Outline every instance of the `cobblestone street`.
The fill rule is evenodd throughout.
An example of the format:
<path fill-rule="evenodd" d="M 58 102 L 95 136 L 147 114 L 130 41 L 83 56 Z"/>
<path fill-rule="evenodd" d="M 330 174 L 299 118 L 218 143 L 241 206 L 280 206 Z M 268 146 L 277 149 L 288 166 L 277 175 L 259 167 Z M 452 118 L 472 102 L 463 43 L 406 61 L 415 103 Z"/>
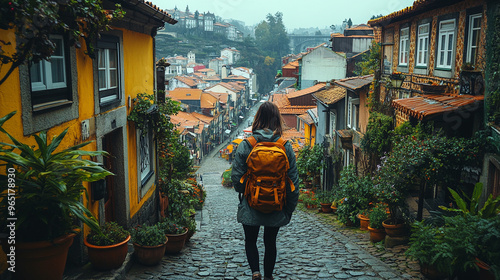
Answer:
<path fill-rule="evenodd" d="M 278 254 L 275 272 L 275 279 L 420 279 L 419 273 L 405 262 L 404 255 L 398 255 L 375 247 L 368 242 L 367 233 L 359 233 L 351 238 L 342 233 L 342 227 L 331 223 L 329 219 L 322 219 L 320 214 L 308 211 L 297 210 L 289 225 L 280 229 L 278 237 Z M 251 279 L 251 274 L 246 259 L 244 248 L 244 238 L 242 226 L 236 222 L 236 214 L 238 199 L 237 193 L 231 188 L 221 187 L 221 173 L 230 166 L 224 159 L 211 155 L 204 160 L 197 173 L 203 175 L 203 182 L 207 192 L 206 202 L 202 212 L 197 214 L 200 227 L 198 231 L 186 245 L 179 255 L 166 255 L 159 266 L 149 267 L 134 264 L 126 279 L 132 280 L 141 279 Z M 263 248 L 262 231 L 258 242 L 262 265 Z M 380 259 L 389 260 L 393 257 L 395 261 L 384 262 Z"/>

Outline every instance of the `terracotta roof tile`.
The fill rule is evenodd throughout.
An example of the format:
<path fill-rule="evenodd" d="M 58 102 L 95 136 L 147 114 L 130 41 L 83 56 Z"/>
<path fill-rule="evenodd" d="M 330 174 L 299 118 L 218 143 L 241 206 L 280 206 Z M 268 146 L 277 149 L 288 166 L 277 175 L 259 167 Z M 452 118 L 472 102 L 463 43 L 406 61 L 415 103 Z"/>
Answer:
<path fill-rule="evenodd" d="M 315 106 L 287 106 L 289 107 L 285 107 L 279 108 L 280 113 L 286 115 L 301 115 L 307 112 L 307 110 L 315 108 Z"/>
<path fill-rule="evenodd" d="M 393 100 L 392 105 L 395 109 L 403 112 L 420 120 L 421 120 L 428 116 L 454 111 L 459 109 L 462 107 L 471 105 L 479 102 L 482 104 L 484 99 L 484 95 L 479 96 L 465 95 L 451 95 L 430 94 L 409 98 Z"/>
<path fill-rule="evenodd" d="M 200 100 L 200 107 L 203 108 L 215 108 L 218 98 L 208 93 L 202 92 Z"/>
<path fill-rule="evenodd" d="M 229 93 L 222 93 L 210 91 L 207 91 L 205 92 L 210 94 L 219 100 L 219 102 L 224 103 L 224 104 L 227 103 Z"/>
<path fill-rule="evenodd" d="M 345 88 L 338 86 L 332 86 L 332 87 L 320 91 L 313 94 L 314 97 L 321 102 L 328 105 L 333 104 L 339 101 L 345 97 L 347 91 Z"/>
<path fill-rule="evenodd" d="M 290 106 L 290 102 L 286 94 L 276 94 L 278 93 L 271 95 L 271 99 L 270 101 L 275 104 L 278 108 L 284 108 L 282 107 Z"/>
<path fill-rule="evenodd" d="M 308 125 L 314 124 L 314 122 L 310 115 L 307 112 L 303 114 L 298 116 L 298 118 L 302 119 L 305 123 L 310 124 Z"/>
<path fill-rule="evenodd" d="M 421 13 L 429 10 L 433 10 L 444 6 L 449 5 L 450 1 L 432 0 L 415 0 L 412 6 L 407 7 L 403 9 L 378 18 L 373 19 L 368 21 L 368 25 L 373 26 L 381 26 L 386 25 L 393 22 L 407 18 L 413 14 Z"/>
<path fill-rule="evenodd" d="M 177 20 L 173 19 L 173 17 L 164 10 L 153 4 L 152 2 L 140 0 L 132 0 L 134 1 L 129 0 L 128 2 L 132 3 L 133 5 L 137 5 L 138 2 L 141 2 L 148 6 L 151 10 L 150 12 L 153 16 L 158 17 L 162 20 L 170 24 L 174 24 L 177 23 Z M 159 12 L 160 14 L 157 13 Z"/>
<path fill-rule="evenodd" d="M 168 95 L 173 98 L 177 99 L 178 100 L 200 100 L 201 98 L 202 90 L 200 89 L 180 88 L 176 88 L 176 89 L 169 91 Z"/>
<path fill-rule="evenodd" d="M 197 81 L 190 77 L 182 76 L 175 76 L 174 79 L 176 79 L 181 82 L 191 87 L 193 87 L 197 85 L 198 83 Z"/>
<path fill-rule="evenodd" d="M 296 60 L 289 62 L 289 63 L 282 67 L 282 69 L 294 69 L 298 67 L 299 67 L 299 63 L 298 60 Z"/>
<path fill-rule="evenodd" d="M 197 119 L 207 124 L 209 124 L 213 119 L 213 117 L 207 116 L 196 112 L 192 112 L 191 115 Z"/>
<path fill-rule="evenodd" d="M 373 30 L 373 28 L 366 24 L 361 24 L 354 26 L 350 28 L 346 28 L 346 30 Z"/>
<path fill-rule="evenodd" d="M 310 94 L 318 91 L 322 89 L 326 86 L 326 83 L 319 83 L 315 85 L 308 88 L 296 91 L 292 93 L 288 94 L 288 98 L 294 98 Z"/>

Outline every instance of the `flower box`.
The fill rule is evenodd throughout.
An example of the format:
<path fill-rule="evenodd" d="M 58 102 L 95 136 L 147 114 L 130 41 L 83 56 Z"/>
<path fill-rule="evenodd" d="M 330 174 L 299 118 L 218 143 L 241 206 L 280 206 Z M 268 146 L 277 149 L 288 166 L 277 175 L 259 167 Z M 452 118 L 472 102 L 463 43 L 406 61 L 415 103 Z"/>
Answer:
<path fill-rule="evenodd" d="M 425 83 L 418 83 L 416 84 L 420 85 L 421 91 L 423 91 L 425 93 L 444 93 L 447 87 L 447 85 L 436 85 Z"/>

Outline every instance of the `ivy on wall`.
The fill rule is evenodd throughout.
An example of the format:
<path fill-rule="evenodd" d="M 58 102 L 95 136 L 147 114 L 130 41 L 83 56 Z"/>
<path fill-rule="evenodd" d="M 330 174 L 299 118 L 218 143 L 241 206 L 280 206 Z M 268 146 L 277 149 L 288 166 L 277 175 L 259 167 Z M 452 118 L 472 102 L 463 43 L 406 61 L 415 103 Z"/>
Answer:
<path fill-rule="evenodd" d="M 488 6 L 489 7 L 488 12 L 489 27 L 487 33 L 487 61 L 489 62 L 486 68 L 486 105 L 486 109 L 487 119 L 497 124 L 500 124 L 500 4 L 493 1 L 489 1 Z"/>

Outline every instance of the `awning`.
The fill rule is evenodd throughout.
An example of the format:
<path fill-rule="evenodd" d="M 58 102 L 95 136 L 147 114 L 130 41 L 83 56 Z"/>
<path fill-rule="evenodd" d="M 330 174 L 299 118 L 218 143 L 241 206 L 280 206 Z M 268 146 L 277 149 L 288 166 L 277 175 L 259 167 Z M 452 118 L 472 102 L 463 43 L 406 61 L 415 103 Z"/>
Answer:
<path fill-rule="evenodd" d="M 243 132 L 251 133 L 252 131 L 252 126 L 249 127 L 243 130 Z"/>

